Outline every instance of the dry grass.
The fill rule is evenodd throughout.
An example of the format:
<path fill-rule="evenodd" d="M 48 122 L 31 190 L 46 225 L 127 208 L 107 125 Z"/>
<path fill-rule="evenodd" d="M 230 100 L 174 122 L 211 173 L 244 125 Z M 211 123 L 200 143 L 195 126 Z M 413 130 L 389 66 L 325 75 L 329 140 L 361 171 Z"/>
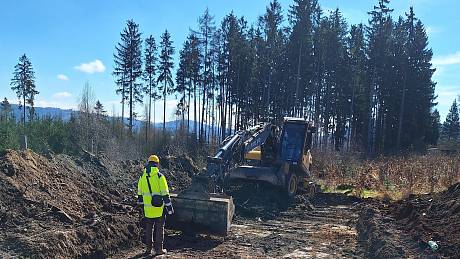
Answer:
<path fill-rule="evenodd" d="M 436 154 L 424 155 L 414 155 L 403 157 L 382 157 L 372 160 L 361 160 L 356 158 L 357 156 L 352 154 L 344 155 L 333 153 L 318 153 L 314 155 L 314 165 L 313 172 L 321 184 L 329 189 L 335 189 L 343 187 L 351 189 L 353 193 L 362 196 L 368 196 L 369 192 L 394 199 L 398 199 L 406 197 L 411 194 L 415 194 L 441 191 L 453 184 L 460 181 L 460 156 L 452 156 Z"/>

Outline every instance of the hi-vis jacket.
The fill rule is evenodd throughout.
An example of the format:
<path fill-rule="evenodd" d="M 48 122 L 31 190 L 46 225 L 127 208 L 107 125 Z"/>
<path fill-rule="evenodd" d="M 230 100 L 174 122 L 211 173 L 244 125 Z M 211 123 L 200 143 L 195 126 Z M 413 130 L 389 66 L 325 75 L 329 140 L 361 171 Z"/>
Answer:
<path fill-rule="evenodd" d="M 138 182 L 138 196 L 141 197 L 142 195 L 142 202 L 144 209 L 144 214 L 146 218 L 157 218 L 163 216 L 163 210 L 165 205 L 168 206 L 171 202 L 169 198 L 169 191 L 167 183 L 165 176 L 160 173 L 158 167 L 151 167 L 151 171 L 149 175 L 146 169 L 144 169 L 143 173 Z M 158 195 L 163 196 L 164 204 L 160 207 L 155 207 L 151 205 L 152 195 Z M 147 183 L 147 179 L 149 179 L 152 193 L 151 194 Z"/>

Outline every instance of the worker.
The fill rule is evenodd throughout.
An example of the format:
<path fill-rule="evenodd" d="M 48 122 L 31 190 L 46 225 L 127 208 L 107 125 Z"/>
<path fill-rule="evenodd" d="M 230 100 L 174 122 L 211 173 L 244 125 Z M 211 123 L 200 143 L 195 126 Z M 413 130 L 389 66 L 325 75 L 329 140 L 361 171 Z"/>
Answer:
<path fill-rule="evenodd" d="M 160 162 L 158 156 L 152 154 L 148 159 L 148 161 L 138 182 L 138 203 L 143 210 L 145 233 L 145 238 L 146 250 L 144 254 L 146 256 L 151 254 L 152 250 L 152 231 L 154 227 L 154 246 L 156 255 L 161 255 L 167 253 L 166 249 L 163 249 L 164 232 L 164 228 L 166 217 L 166 213 L 170 215 L 174 213 L 173 207 L 170 199 L 167 181 L 165 176 L 159 172 L 159 168 Z"/>

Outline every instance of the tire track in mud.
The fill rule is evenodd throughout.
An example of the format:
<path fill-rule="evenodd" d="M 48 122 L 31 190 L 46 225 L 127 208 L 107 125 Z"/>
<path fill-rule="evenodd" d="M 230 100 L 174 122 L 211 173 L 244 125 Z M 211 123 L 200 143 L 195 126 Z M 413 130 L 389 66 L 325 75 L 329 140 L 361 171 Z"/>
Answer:
<path fill-rule="evenodd" d="M 168 235 L 165 241 L 165 246 L 169 252 L 164 258 L 190 258 L 194 257 L 205 258 L 326 258 L 364 258 L 364 253 L 358 243 L 358 235 L 355 227 L 358 217 L 356 206 L 359 202 L 355 199 L 337 194 L 319 194 L 318 198 L 314 200 L 313 204 L 308 204 L 308 199 L 299 199 L 285 211 L 280 212 L 274 219 L 263 220 L 259 217 L 250 218 L 238 217 L 234 220 L 229 237 L 222 238 L 204 235 L 193 237 L 186 236 L 176 232 L 167 231 Z M 119 254 L 112 258 L 151 258 L 141 256 L 142 246 Z"/>

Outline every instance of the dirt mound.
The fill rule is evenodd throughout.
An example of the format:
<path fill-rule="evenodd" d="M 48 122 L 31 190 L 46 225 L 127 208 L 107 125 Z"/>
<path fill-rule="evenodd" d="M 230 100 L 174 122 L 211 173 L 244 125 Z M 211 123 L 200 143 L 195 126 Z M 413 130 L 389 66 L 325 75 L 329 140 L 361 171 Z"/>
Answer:
<path fill-rule="evenodd" d="M 193 176 L 199 173 L 199 169 L 195 164 L 192 159 L 187 156 L 181 156 L 177 157 L 173 156 L 168 156 L 161 159 L 161 167 L 160 171 L 165 175 L 168 180 L 168 184 L 169 184 L 172 191 L 180 191 L 186 189 L 191 183 Z"/>
<path fill-rule="evenodd" d="M 325 194 L 319 193 L 312 197 L 307 193 L 300 192 L 293 198 L 288 197 L 283 189 L 269 184 L 264 183 L 237 181 L 233 181 L 226 193 L 232 196 L 235 206 L 235 215 L 236 219 L 253 219 L 268 220 L 277 218 L 284 212 L 290 209 L 295 209 L 309 211 L 315 210 L 315 206 L 325 206 L 352 205 L 361 201 L 361 199 L 340 194 Z"/>
<path fill-rule="evenodd" d="M 68 156 L 48 154 L 46 158 L 29 151 L 22 152 L 6 151 L 0 158 L 0 235 L 0 257 L 4 256 L 25 255 L 37 258 L 82 257 L 103 257 L 111 253 L 134 246 L 139 244 L 138 213 L 135 206 L 137 181 L 143 168 L 144 161 L 136 161 L 114 162 L 103 156 L 99 158 L 89 154 L 77 158 Z M 161 170 L 167 177 L 172 190 L 185 188 L 190 181 L 190 174 L 196 173 L 196 168 L 191 160 L 183 157 L 173 158 L 163 159 L 164 166 Z"/>
<path fill-rule="evenodd" d="M 436 254 L 445 257 L 454 257 L 460 255 L 460 183 L 457 183 L 444 192 L 435 194 L 425 195 L 411 196 L 407 199 L 396 203 L 391 206 L 391 210 L 395 218 L 413 237 L 419 243 L 422 248 L 427 248 L 430 240 L 434 241 L 439 245 L 439 249 Z"/>
<path fill-rule="evenodd" d="M 421 195 L 411 195 L 409 198 L 393 203 L 387 201 L 373 200 L 369 200 L 363 206 L 360 212 L 357 227 L 359 233 L 360 241 L 367 251 L 370 257 L 381 258 L 415 257 L 456 258 L 460 253 L 460 183 L 452 186 L 446 191 L 440 193 Z M 434 241 L 438 244 L 439 249 L 435 251 L 431 250 L 428 245 L 428 241 Z"/>
<path fill-rule="evenodd" d="M 22 255 L 32 255 L 39 258 L 60 257 L 81 257 L 100 254 L 105 251 L 133 245 L 138 238 L 136 213 L 131 206 L 134 200 L 132 192 L 136 176 L 133 171 L 123 171 L 109 161 L 87 157 L 76 159 L 63 155 L 44 157 L 28 151 L 23 152 L 7 151 L 0 159 L 0 224 L 3 229 L 0 240 L 0 251 Z"/>
<path fill-rule="evenodd" d="M 399 234 L 401 234 L 396 228 L 391 219 L 377 207 L 367 205 L 360 210 L 359 217 L 357 224 L 358 234 L 359 241 L 366 251 L 370 258 L 409 258 L 412 254 L 408 252 L 404 246 L 405 242 L 404 237 Z"/>
<path fill-rule="evenodd" d="M 266 220 L 275 218 L 283 211 L 287 210 L 289 205 L 289 201 L 283 193 L 278 188 L 268 184 L 260 183 L 237 181 L 233 181 L 226 192 L 226 193 L 232 196 L 235 204 L 235 218 L 260 218 Z"/>

